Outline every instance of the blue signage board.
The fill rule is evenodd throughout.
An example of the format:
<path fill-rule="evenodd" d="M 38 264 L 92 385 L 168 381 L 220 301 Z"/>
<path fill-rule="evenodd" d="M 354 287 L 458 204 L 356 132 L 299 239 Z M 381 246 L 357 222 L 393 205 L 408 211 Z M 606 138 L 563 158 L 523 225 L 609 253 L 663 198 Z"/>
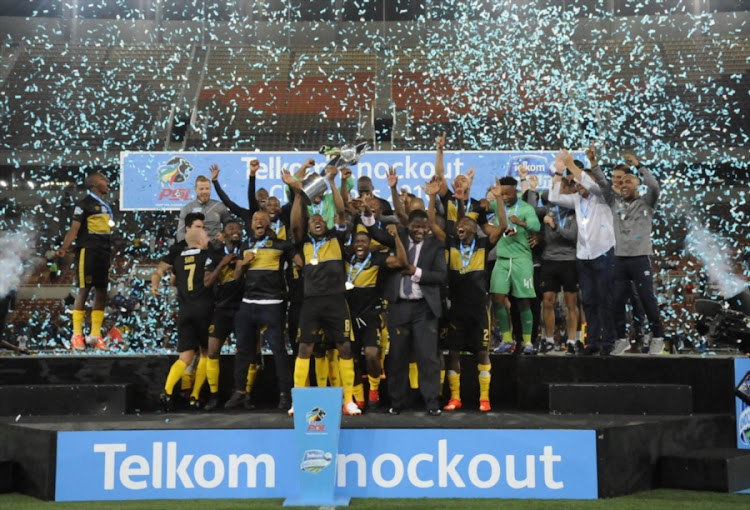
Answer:
<path fill-rule="evenodd" d="M 199 175 L 210 177 L 210 165 L 217 164 L 220 169 L 219 182 L 231 200 L 243 207 L 247 207 L 248 163 L 256 158 L 261 165 L 256 177 L 256 189 L 263 188 L 284 203 L 286 199 L 280 171 L 286 169 L 294 172 L 310 157 L 316 161 L 315 170 L 321 172 L 325 166 L 325 157 L 315 152 L 122 152 L 121 157 L 121 210 L 178 210 L 195 198 L 195 178 Z M 553 172 L 555 151 L 518 152 L 510 151 L 446 151 L 444 155 L 445 176 L 449 183 L 459 174 L 466 174 L 473 166 L 475 175 L 471 193 L 474 198 L 484 198 L 495 177 L 518 176 L 518 167 L 525 162 L 530 174 L 538 176 L 540 189 L 548 188 Z M 424 199 L 423 185 L 435 174 L 435 152 L 409 151 L 405 152 L 385 151 L 381 152 L 369 151 L 352 167 L 354 178 L 365 175 L 373 180 L 376 195 L 390 200 L 387 182 L 388 167 L 394 167 L 399 177 L 399 186 Z M 585 161 L 583 154 L 576 154 L 577 158 Z M 213 189 L 212 198 L 219 199 Z"/>
<path fill-rule="evenodd" d="M 475 498 L 594 499 L 598 497 L 596 439 L 594 430 L 351 429 L 341 430 L 336 465 L 324 467 L 336 473 L 336 496 L 380 498 Z M 307 463 L 296 453 L 294 431 L 290 429 L 269 430 L 167 430 L 58 432 L 56 479 L 56 501 L 75 501 L 166 499 L 285 498 L 301 494 L 297 472 L 319 461 L 312 455 Z M 301 412 L 295 399 L 295 411 Z"/>
<path fill-rule="evenodd" d="M 347 506 L 350 498 L 335 497 L 336 481 L 336 463 L 339 447 L 339 437 L 342 411 L 343 387 L 310 387 L 308 388 L 293 388 L 292 395 L 295 410 L 294 423 L 297 464 L 296 472 L 299 480 L 299 492 L 284 500 L 284 506 Z"/>
<path fill-rule="evenodd" d="M 737 448 L 742 449 L 750 449 L 750 359 L 746 358 L 737 358 L 734 360 L 735 376 L 735 392 L 737 436 Z"/>

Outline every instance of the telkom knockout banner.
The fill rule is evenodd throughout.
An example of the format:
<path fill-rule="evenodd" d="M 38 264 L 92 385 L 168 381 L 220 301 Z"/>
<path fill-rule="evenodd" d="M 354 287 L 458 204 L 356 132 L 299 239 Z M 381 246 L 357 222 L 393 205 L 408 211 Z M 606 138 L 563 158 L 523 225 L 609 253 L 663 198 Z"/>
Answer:
<path fill-rule="evenodd" d="M 215 163 L 221 170 L 219 182 L 231 200 L 243 207 L 247 207 L 247 189 L 248 163 L 255 158 L 259 160 L 260 168 L 256 176 L 256 189 L 265 188 L 284 203 L 286 199 L 280 171 L 285 168 L 294 172 L 309 158 L 316 160 L 316 171 L 321 172 L 326 164 L 325 156 L 312 152 L 122 152 L 121 157 L 121 210 L 178 210 L 195 198 L 195 178 L 199 175 L 210 177 L 210 166 Z M 555 152 L 459 151 L 446 151 L 444 155 L 445 176 L 449 183 L 459 174 L 466 174 L 472 166 L 476 171 L 471 193 L 474 198 L 483 198 L 496 177 L 518 176 L 518 168 L 523 163 L 527 164 L 529 175 L 538 175 L 540 189 L 547 189 L 552 176 Z M 390 200 L 387 182 L 388 167 L 394 167 L 399 177 L 399 186 L 424 199 L 422 187 L 435 173 L 435 152 L 378 152 L 370 151 L 352 168 L 354 177 L 365 175 L 373 180 L 376 195 Z M 213 190 L 212 198 L 219 199 Z"/>
<path fill-rule="evenodd" d="M 308 471 L 311 476 L 333 474 L 336 495 L 348 498 L 490 498 L 593 499 L 598 498 L 596 439 L 595 430 L 344 429 L 340 433 L 338 453 L 314 455 L 312 450 L 300 457 L 295 449 L 295 432 L 290 429 L 251 430 L 153 430 L 57 432 L 55 501 L 72 501 L 171 499 L 274 498 L 293 497 L 300 493 L 299 470 Z M 326 421 L 309 420 L 308 431 L 317 433 L 326 427 Z"/>

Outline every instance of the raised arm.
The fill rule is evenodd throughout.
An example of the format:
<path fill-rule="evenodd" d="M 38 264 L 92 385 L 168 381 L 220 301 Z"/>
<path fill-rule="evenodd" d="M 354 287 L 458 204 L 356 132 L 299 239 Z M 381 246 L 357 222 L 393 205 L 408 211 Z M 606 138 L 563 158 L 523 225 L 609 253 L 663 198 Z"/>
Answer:
<path fill-rule="evenodd" d="M 400 222 L 405 225 L 408 221 L 408 216 L 405 211 L 404 206 L 397 188 L 398 182 L 398 177 L 394 167 L 389 167 L 387 179 L 392 199 L 394 211 Z"/>
<path fill-rule="evenodd" d="M 493 195 L 493 202 L 496 213 L 495 217 L 498 225 L 492 225 L 488 222 L 484 223 L 481 227 L 484 233 L 488 236 L 490 245 L 496 244 L 504 232 L 508 227 L 508 222 L 505 208 L 502 204 L 502 200 L 500 198 L 501 186 L 497 177 L 495 179 L 495 184 L 490 190 Z"/>
<path fill-rule="evenodd" d="M 441 241 L 445 241 L 446 237 L 446 232 L 436 223 L 436 213 L 435 208 L 437 199 L 436 196 L 439 192 L 439 183 L 437 179 L 433 179 L 425 184 L 425 191 L 429 198 L 427 213 L 429 221 L 429 226 L 435 238 Z"/>
<path fill-rule="evenodd" d="M 522 194 L 526 192 L 529 188 L 528 175 L 528 166 L 526 162 L 522 162 L 519 166 L 518 170 L 520 183 L 521 183 L 521 190 Z"/>
<path fill-rule="evenodd" d="M 643 198 L 650 207 L 654 208 L 660 195 L 660 186 L 657 180 L 647 167 L 643 166 L 635 156 L 631 154 L 624 154 L 624 159 L 627 164 L 637 169 L 643 181 L 647 188 L 647 191 Z"/>
<path fill-rule="evenodd" d="M 338 174 L 338 169 L 332 165 L 326 166 L 326 177 L 332 194 L 333 200 L 337 215 L 343 215 L 345 210 L 344 203 L 342 196 L 340 192 L 335 183 L 335 179 Z"/>
<path fill-rule="evenodd" d="M 442 197 L 448 192 L 447 182 L 445 179 L 444 162 L 444 150 L 446 142 L 446 134 L 444 131 L 436 140 L 436 150 L 435 173 L 441 186 L 438 194 Z"/>
<path fill-rule="evenodd" d="M 231 200 L 222 188 L 218 180 L 220 169 L 218 165 L 214 163 L 210 168 L 212 183 L 217 194 L 224 205 L 234 214 L 239 217 L 244 217 L 248 212 L 248 210 L 243 208 Z"/>
<path fill-rule="evenodd" d="M 260 207 L 256 195 L 256 175 L 260 165 L 258 160 L 255 159 L 248 162 L 248 195 L 249 213 L 251 217 L 256 212 L 260 209 Z"/>
<path fill-rule="evenodd" d="M 293 198 L 292 207 L 290 215 L 290 224 L 293 238 L 295 243 L 303 241 L 306 230 L 302 212 L 302 205 L 300 197 L 301 187 L 301 181 L 297 180 L 286 169 L 282 169 L 282 181 L 289 186 L 293 193 Z"/>

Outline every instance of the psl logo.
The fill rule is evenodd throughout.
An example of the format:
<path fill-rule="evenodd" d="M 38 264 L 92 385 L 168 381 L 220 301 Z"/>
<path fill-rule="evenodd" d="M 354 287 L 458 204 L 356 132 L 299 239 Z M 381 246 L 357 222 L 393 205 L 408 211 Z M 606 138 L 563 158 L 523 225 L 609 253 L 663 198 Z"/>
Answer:
<path fill-rule="evenodd" d="M 157 200 L 165 199 L 181 201 L 190 199 L 190 188 L 184 187 L 174 187 L 186 182 L 194 167 L 188 160 L 180 156 L 176 156 L 171 158 L 157 169 L 159 182 L 163 188 Z"/>
<path fill-rule="evenodd" d="M 323 421 L 326 414 L 325 410 L 318 407 L 316 407 L 306 413 L 306 419 L 308 423 L 307 432 L 326 432 L 326 427 Z"/>

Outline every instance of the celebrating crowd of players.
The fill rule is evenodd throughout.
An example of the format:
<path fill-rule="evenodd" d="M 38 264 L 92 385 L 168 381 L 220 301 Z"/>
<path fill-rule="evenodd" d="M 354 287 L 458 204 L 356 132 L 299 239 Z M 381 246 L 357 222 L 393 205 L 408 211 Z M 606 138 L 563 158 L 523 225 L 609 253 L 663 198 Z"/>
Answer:
<path fill-rule="evenodd" d="M 588 168 L 564 149 L 556 158 L 551 190 L 539 196 L 534 176 L 519 168 L 520 185 L 514 177 L 499 178 L 481 199 L 471 197 L 474 168 L 447 184 L 443 168 L 444 135 L 437 139 L 436 175 L 424 186 L 428 202 L 398 190 L 398 177 L 392 168 L 387 176 L 393 204 L 373 195 L 373 183 L 366 175 L 356 180 L 357 198 L 350 194 L 355 184 L 349 168 L 325 167 L 325 177 L 330 191 L 307 202 L 301 181 L 315 162 L 308 159 L 295 174 L 282 172 L 290 198 L 286 206 L 255 185 L 258 161 L 249 162 L 248 209 L 229 200 L 219 183 L 220 168 L 213 165 L 210 179 L 201 175 L 196 181 L 196 200 L 182 208 L 176 242 L 161 260 L 151 279 L 151 294 L 159 296 L 163 277 L 171 271 L 179 298 L 177 357 L 168 374 L 161 399 L 165 410 L 173 409 L 175 387 L 193 372 L 191 406 L 208 410 L 219 408 L 219 355 L 223 344 L 233 331 L 236 339 L 233 394 L 222 407 L 253 409 L 252 391 L 260 359 L 261 341 L 269 346 L 274 356 L 280 408 L 294 414 L 290 388 L 314 384 L 343 386 L 343 413 L 352 416 L 378 407 L 380 382 L 386 373 L 391 415 L 414 405 L 409 388 L 418 388 L 429 416 L 462 408 L 460 353 L 468 350 L 476 356 L 479 384 L 479 410 L 490 411 L 490 351 L 493 322 L 502 340 L 496 352 L 531 354 L 555 349 L 555 303 L 562 290 L 566 307 L 567 352 L 588 355 L 621 355 L 631 349 L 626 317 L 626 300 L 638 300 L 645 310 L 652 336 L 647 352 L 658 355 L 664 351 L 663 331 L 651 279 L 651 227 L 660 185 L 632 154 L 613 170 L 613 183 L 604 176 L 593 147 L 587 149 Z M 77 239 L 79 292 L 74 311 L 72 349 L 84 350 L 86 343 L 102 349 L 99 293 L 105 291 L 112 212 L 104 199 L 109 184 L 100 173 L 86 179 L 90 194 L 77 206 L 72 227 L 58 252 L 63 254 Z M 90 336 L 83 337 L 83 307 L 90 287 L 97 292 Z M 289 339 L 297 358 L 291 367 L 284 337 Z M 584 347 L 579 326 L 585 319 L 587 325 Z M 207 380 L 209 398 L 201 400 L 201 391 Z M 211 182 L 221 201 L 210 200 Z M 450 393 L 441 398 L 446 377 Z M 648 191 L 639 196 L 641 183 Z"/>

